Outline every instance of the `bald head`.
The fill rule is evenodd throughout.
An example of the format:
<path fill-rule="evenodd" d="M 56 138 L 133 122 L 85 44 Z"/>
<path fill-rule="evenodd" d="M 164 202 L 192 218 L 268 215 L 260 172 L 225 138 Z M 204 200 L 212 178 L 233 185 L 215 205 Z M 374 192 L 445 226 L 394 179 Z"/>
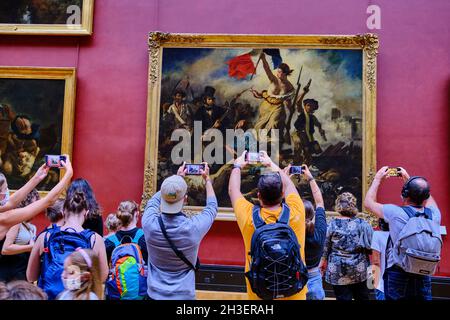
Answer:
<path fill-rule="evenodd" d="M 422 205 L 424 201 L 426 201 L 430 196 L 430 187 L 428 182 L 425 178 L 421 177 L 413 177 L 407 182 L 405 186 L 407 189 L 407 197 L 409 201 L 416 205 Z"/>

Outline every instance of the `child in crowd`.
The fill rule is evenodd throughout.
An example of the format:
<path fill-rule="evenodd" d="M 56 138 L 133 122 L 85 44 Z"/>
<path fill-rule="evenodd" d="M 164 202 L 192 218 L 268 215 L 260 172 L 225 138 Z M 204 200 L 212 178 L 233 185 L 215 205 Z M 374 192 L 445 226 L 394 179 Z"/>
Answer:
<path fill-rule="evenodd" d="M 65 289 L 57 298 L 59 300 L 100 300 L 102 297 L 102 283 L 100 279 L 100 270 L 98 257 L 93 250 L 79 248 L 67 257 L 64 263 L 64 270 L 62 274 L 62 278 Z"/>
<path fill-rule="evenodd" d="M 84 192 L 80 189 L 76 189 L 71 195 L 67 195 L 64 205 L 64 213 L 65 221 L 64 226 L 49 228 L 38 237 L 31 253 L 27 271 L 27 279 L 31 282 L 38 280 L 38 284 L 47 294 L 50 301 L 54 299 L 65 289 L 61 278 L 64 268 L 64 262 L 67 257 L 79 247 L 93 250 L 98 256 L 100 266 L 101 280 L 104 281 L 108 274 L 108 268 L 104 242 L 102 237 L 98 234 L 90 230 L 86 230 L 82 226 L 88 214 L 88 202 Z"/>
<path fill-rule="evenodd" d="M 62 198 L 58 198 L 53 205 L 47 208 L 45 213 L 47 218 L 50 222 L 52 224 L 48 227 L 52 227 L 55 223 L 58 226 L 62 226 L 64 223 L 63 207 L 64 203 L 65 200 Z"/>
<path fill-rule="evenodd" d="M 105 224 L 108 231 L 108 234 L 103 238 L 105 239 L 113 235 L 120 229 L 121 225 L 121 223 L 116 214 L 117 213 L 110 213 L 107 217 L 105 221 Z"/>
<path fill-rule="evenodd" d="M 146 273 L 148 253 L 143 230 L 137 227 L 140 215 L 138 203 L 132 201 L 124 201 L 119 204 L 116 215 L 120 225 L 120 230 L 105 239 L 106 252 L 112 271 L 106 284 L 106 293 L 105 295 L 107 300 L 138 300 L 146 298 L 147 285 L 146 282 Z"/>
<path fill-rule="evenodd" d="M 20 281 L 15 281 L 5 284 L 0 282 L 0 300 L 47 300 L 47 295 L 38 287 L 28 282 L 19 280 Z"/>
<path fill-rule="evenodd" d="M 375 292 L 377 300 L 385 300 L 384 291 L 384 285 L 383 276 L 385 268 L 386 260 L 386 252 L 389 235 L 389 224 L 383 219 L 379 219 L 379 226 L 380 230 L 373 233 L 372 244 L 371 243 L 372 253 L 372 264 L 378 268 L 375 273 L 375 283 L 374 283 L 376 290 Z"/>

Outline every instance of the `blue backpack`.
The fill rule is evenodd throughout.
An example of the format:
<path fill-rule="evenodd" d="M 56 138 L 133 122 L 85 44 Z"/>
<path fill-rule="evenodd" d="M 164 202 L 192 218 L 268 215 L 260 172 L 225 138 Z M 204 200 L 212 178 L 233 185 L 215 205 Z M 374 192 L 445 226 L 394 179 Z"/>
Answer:
<path fill-rule="evenodd" d="M 111 256 L 111 267 L 109 276 L 105 286 L 105 294 L 108 299 L 113 300 L 142 300 L 147 294 L 147 267 L 144 263 L 141 250 L 138 241 L 144 234 L 142 229 L 138 229 L 131 243 L 122 244 L 121 242 L 115 234 L 107 238 L 109 240 L 114 243 L 115 247 Z"/>
<path fill-rule="evenodd" d="M 44 236 L 44 251 L 41 260 L 41 273 L 38 282 L 38 286 L 46 292 L 50 301 L 56 298 L 58 294 L 65 290 L 61 277 L 64 269 L 64 262 L 67 256 L 74 252 L 77 248 L 92 249 L 91 238 L 96 233 L 90 230 L 84 230 L 79 233 L 72 229 L 74 231 L 69 231 L 69 229 L 63 230 L 55 224 L 52 227 L 47 229 Z"/>
<path fill-rule="evenodd" d="M 253 292 L 258 295 L 261 299 L 268 300 L 292 296 L 302 290 L 308 280 L 308 272 L 306 267 L 301 258 L 300 251 L 300 246 L 296 236 L 289 224 L 290 210 L 287 205 L 283 203 L 282 208 L 282 212 L 278 221 L 271 224 L 266 224 L 260 216 L 260 207 L 255 205 L 252 212 L 255 231 L 252 237 L 250 254 L 251 258 L 250 267 L 249 271 L 245 274 L 248 279 Z"/>

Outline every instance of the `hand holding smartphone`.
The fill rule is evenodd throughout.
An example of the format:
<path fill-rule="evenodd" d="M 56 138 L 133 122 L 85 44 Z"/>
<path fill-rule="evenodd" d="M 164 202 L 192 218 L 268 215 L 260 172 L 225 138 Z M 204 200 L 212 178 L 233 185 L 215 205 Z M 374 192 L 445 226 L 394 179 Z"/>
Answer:
<path fill-rule="evenodd" d="M 66 156 L 60 155 L 45 155 L 45 165 L 51 168 L 61 168 L 63 167 L 60 161 L 67 162 L 67 160 Z"/>
<path fill-rule="evenodd" d="M 246 154 L 246 158 L 245 160 L 250 163 L 256 163 L 261 162 L 261 158 L 260 153 L 254 152 L 247 152 Z"/>
<path fill-rule="evenodd" d="M 203 164 L 187 164 L 185 165 L 186 175 L 201 175 L 201 171 L 204 171 L 205 169 L 205 165 Z"/>
<path fill-rule="evenodd" d="M 302 175 L 304 172 L 304 167 L 303 165 L 301 166 L 291 166 L 289 170 L 289 174 L 292 175 Z"/>
<path fill-rule="evenodd" d="M 400 177 L 402 176 L 401 171 L 402 170 L 398 167 L 389 167 L 385 170 L 387 171 L 387 176 L 390 177 Z"/>

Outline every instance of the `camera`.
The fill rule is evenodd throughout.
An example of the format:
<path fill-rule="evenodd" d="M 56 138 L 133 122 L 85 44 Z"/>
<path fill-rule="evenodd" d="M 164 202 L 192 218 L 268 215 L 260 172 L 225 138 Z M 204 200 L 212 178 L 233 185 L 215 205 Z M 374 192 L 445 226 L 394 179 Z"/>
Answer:
<path fill-rule="evenodd" d="M 289 174 L 298 175 L 299 175 L 303 174 L 304 168 L 304 166 L 291 166 L 289 170 Z"/>
<path fill-rule="evenodd" d="M 45 160 L 46 166 L 54 168 L 61 168 L 62 166 L 61 161 L 67 162 L 66 161 L 66 156 L 60 155 L 45 155 Z"/>
<path fill-rule="evenodd" d="M 246 155 L 246 161 L 251 162 L 249 163 L 254 163 L 261 162 L 261 158 L 259 153 L 255 152 L 247 152 Z"/>
<path fill-rule="evenodd" d="M 201 175 L 201 170 L 205 171 L 205 165 L 203 164 L 186 164 L 185 166 L 186 170 L 186 174 L 189 175 Z"/>
<path fill-rule="evenodd" d="M 392 177 L 400 177 L 401 175 L 401 169 L 397 167 L 390 167 L 386 170 L 387 172 L 387 176 Z"/>

